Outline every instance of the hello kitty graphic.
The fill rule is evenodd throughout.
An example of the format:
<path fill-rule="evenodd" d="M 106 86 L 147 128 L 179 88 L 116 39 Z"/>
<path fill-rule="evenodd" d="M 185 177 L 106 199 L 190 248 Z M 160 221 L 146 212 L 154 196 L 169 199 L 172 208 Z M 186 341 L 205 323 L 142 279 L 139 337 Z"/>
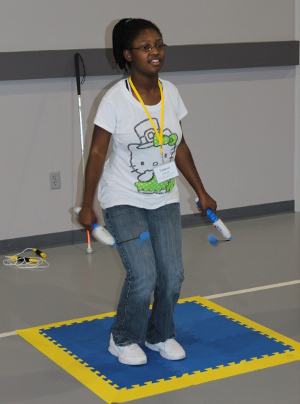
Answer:
<path fill-rule="evenodd" d="M 154 130 L 149 119 L 145 119 L 133 128 L 138 137 L 139 143 L 128 144 L 128 148 L 130 152 L 130 165 L 132 169 L 137 175 L 137 182 L 134 183 L 139 192 L 148 193 L 163 193 L 170 192 L 173 188 L 175 184 L 175 180 L 173 179 L 158 183 L 154 174 L 154 169 L 161 164 L 162 158 L 160 152 L 160 145 Z M 172 133 L 171 130 L 166 128 L 163 132 L 163 158 L 165 163 L 171 162 L 174 158 L 178 138 L 177 134 Z M 152 118 L 154 123 L 159 131 L 160 131 L 158 119 Z"/>

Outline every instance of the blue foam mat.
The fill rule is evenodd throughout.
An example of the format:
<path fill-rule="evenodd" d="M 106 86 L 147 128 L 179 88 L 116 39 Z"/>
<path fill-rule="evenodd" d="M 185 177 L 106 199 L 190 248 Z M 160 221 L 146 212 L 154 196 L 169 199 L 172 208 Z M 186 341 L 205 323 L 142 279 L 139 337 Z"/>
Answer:
<path fill-rule="evenodd" d="M 148 361 L 147 365 L 135 367 L 129 367 L 118 363 L 117 358 L 108 353 L 108 348 L 110 333 L 110 328 L 115 318 L 107 317 L 48 328 L 40 328 L 39 332 L 55 344 L 68 351 L 94 371 L 103 374 L 116 385 L 116 389 L 125 388 L 129 389 L 134 385 L 143 385 L 149 381 L 154 382 L 161 379 L 167 380 L 174 377 L 180 377 L 184 374 L 192 374 L 198 371 L 204 371 L 233 363 L 237 364 L 243 361 L 250 361 L 254 359 L 295 350 L 294 348 L 236 321 L 195 302 L 185 302 L 176 306 L 175 314 L 176 332 L 176 338 L 186 351 L 187 357 L 181 361 L 168 361 L 164 359 L 157 353 L 143 347 L 147 355 Z"/>

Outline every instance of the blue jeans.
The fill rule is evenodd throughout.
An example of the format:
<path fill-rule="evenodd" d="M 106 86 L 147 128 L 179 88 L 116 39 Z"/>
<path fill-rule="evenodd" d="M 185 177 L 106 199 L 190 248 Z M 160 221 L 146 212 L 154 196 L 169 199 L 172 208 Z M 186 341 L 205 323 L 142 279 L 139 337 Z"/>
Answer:
<path fill-rule="evenodd" d="M 108 208 L 102 212 L 107 229 L 114 237 L 119 244 L 117 248 L 126 272 L 126 276 L 117 309 L 117 314 L 111 330 L 116 345 L 127 345 L 132 343 L 143 344 L 146 340 L 152 344 L 163 342 L 169 338 L 175 337 L 175 326 L 173 316 L 176 304 L 179 297 L 182 283 L 184 279 L 183 273 L 181 223 L 180 208 L 179 203 L 173 203 L 154 210 L 150 210 L 124 205 Z M 146 231 L 150 232 L 150 238 L 144 242 L 133 240 L 122 243 L 120 242 L 134 238 Z M 149 318 L 149 307 L 153 290 L 154 292 L 154 304 Z"/>

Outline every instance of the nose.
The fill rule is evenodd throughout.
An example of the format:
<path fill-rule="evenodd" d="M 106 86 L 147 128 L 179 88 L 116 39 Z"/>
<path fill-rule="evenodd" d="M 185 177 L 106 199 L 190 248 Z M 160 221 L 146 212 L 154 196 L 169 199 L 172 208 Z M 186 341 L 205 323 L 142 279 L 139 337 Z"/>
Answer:
<path fill-rule="evenodd" d="M 155 55 L 159 54 L 159 50 L 155 47 L 157 46 L 153 46 L 150 52 L 151 54 L 155 54 Z"/>

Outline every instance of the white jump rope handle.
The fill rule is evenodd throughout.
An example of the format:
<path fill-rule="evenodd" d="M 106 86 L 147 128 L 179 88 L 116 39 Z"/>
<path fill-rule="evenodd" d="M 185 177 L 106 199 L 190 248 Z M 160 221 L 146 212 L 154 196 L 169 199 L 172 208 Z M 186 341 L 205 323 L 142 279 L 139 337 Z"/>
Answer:
<path fill-rule="evenodd" d="M 216 214 L 210 209 L 207 209 L 206 213 L 208 218 L 209 218 L 213 225 L 221 234 L 226 239 L 231 241 L 232 239 L 230 231 L 228 229 L 222 221 L 222 220 L 218 218 Z M 199 199 L 198 197 L 194 199 L 198 207 L 201 209 L 201 207 L 199 203 Z"/>
<path fill-rule="evenodd" d="M 100 225 L 96 222 L 92 226 L 91 232 L 94 238 L 101 243 L 106 245 L 115 246 L 116 244 L 115 240 L 111 234 L 104 227 Z M 74 213 L 78 214 L 79 215 L 81 208 L 77 207 L 78 208 L 74 208 Z"/>

